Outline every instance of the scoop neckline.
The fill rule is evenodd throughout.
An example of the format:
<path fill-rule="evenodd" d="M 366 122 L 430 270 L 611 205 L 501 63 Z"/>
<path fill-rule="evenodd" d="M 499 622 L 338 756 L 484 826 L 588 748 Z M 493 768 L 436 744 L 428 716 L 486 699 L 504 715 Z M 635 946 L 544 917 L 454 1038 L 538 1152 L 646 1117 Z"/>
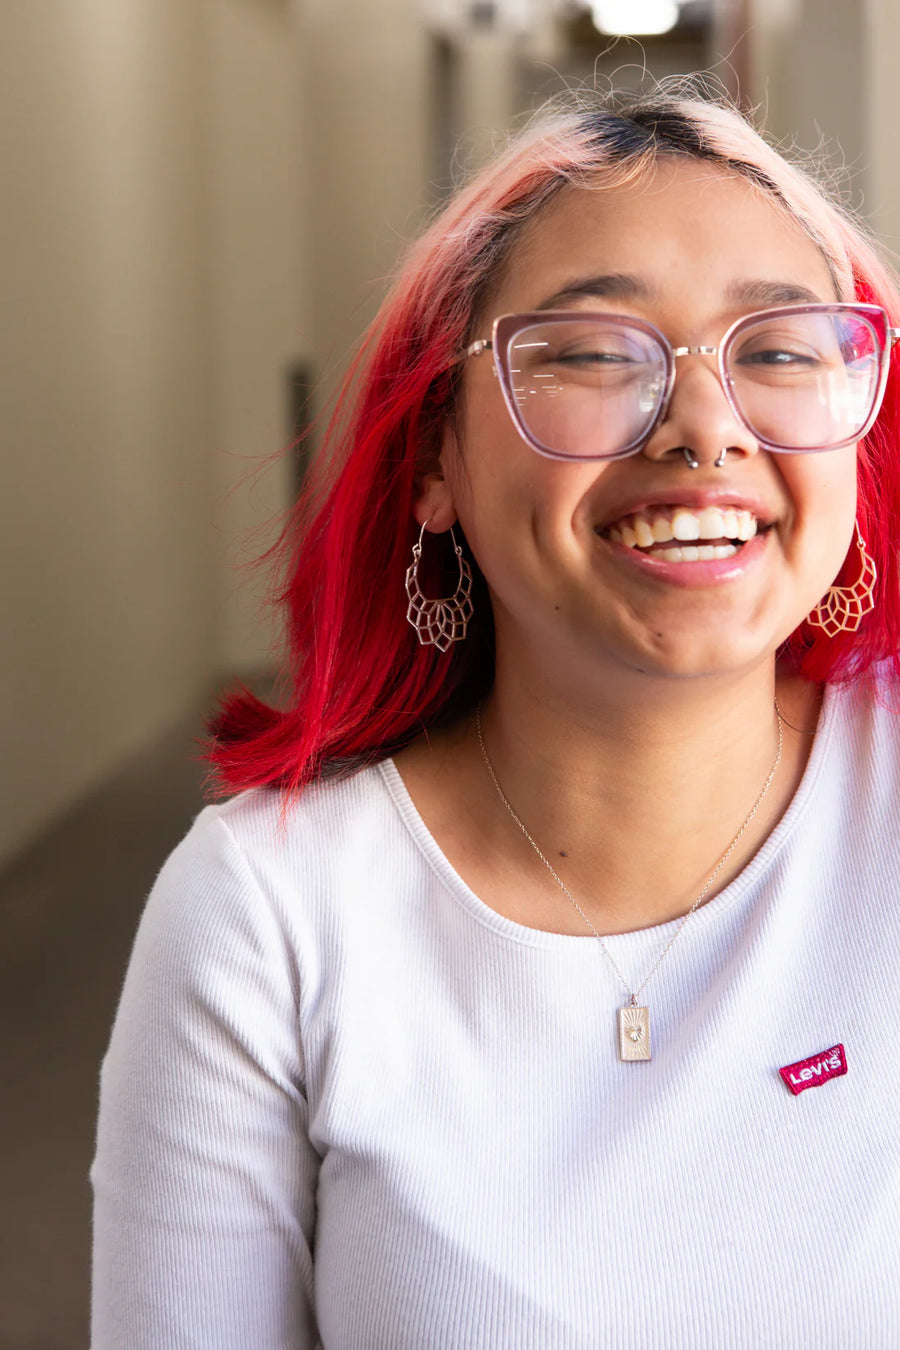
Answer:
<path fill-rule="evenodd" d="M 402 822 L 419 852 L 448 892 L 470 917 L 503 938 L 524 945 L 569 952 L 592 950 L 597 939 L 591 934 L 559 934 L 521 924 L 502 915 L 479 897 L 454 868 L 427 827 L 409 793 L 392 757 L 375 766 Z M 752 889 L 777 857 L 797 827 L 813 795 L 830 747 L 840 689 L 826 684 L 812 748 L 800 782 L 781 819 L 732 883 L 700 907 L 690 919 L 694 933 L 722 918 Z M 603 942 L 612 949 L 633 950 L 667 941 L 684 920 L 684 916 L 663 923 L 618 934 L 603 935 Z"/>

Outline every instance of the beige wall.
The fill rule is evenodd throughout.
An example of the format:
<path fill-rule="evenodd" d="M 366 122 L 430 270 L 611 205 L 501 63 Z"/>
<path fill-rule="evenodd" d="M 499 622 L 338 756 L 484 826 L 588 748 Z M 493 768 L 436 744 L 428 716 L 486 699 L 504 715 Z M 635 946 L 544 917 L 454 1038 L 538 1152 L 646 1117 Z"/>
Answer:
<path fill-rule="evenodd" d="M 0 219 L 4 314 L 0 328 L 3 451 L 0 490 L 0 755 L 3 807 L 0 817 L 0 858 L 6 856 L 134 751 L 195 705 L 209 682 L 215 638 L 212 600 L 216 584 L 210 545 L 209 377 L 202 141 L 196 85 L 200 35 L 195 8 L 188 0 L 82 0 L 78 5 L 7 5 L 0 54 L 0 119 L 5 127 L 4 206 Z"/>
<path fill-rule="evenodd" d="M 255 471 L 287 442 L 287 364 L 309 358 L 317 374 L 340 362 L 378 302 L 398 248 L 417 225 L 429 187 L 428 45 L 414 0 L 335 4 L 327 0 L 77 0 L 76 4 L 7 6 L 0 55 L 0 117 L 6 130 L 0 239 L 5 307 L 0 322 L 3 452 L 0 458 L 0 797 L 0 864 L 135 752 L 202 704 L 222 676 L 252 673 L 268 660 L 275 627 L 258 605 L 260 583 L 241 566 L 265 547 L 293 489 L 289 460 Z"/>
<path fill-rule="evenodd" d="M 309 202 L 311 223 L 309 267 L 314 356 L 317 374 L 329 389 L 382 298 L 385 282 L 404 243 L 416 233 L 429 193 L 431 136 L 428 79 L 429 44 L 419 16 L 418 0 L 340 0 L 302 0 L 305 50 Z"/>
<path fill-rule="evenodd" d="M 896 110 L 900 47 L 900 11 L 895 0 L 846 0 L 826 4 L 819 0 L 750 0 L 753 97 L 763 106 L 767 128 L 777 137 L 814 150 L 821 139 L 835 162 L 845 164 L 852 206 L 860 210 L 892 253 L 900 254 L 900 125 Z"/>
<path fill-rule="evenodd" d="M 865 92 L 864 112 L 869 191 L 867 211 L 883 240 L 895 256 L 895 266 L 900 252 L 900 119 L 897 108 L 898 91 L 900 87 L 900 8 L 895 0 L 864 0 L 864 29 L 865 43 L 863 87 Z"/>
<path fill-rule="evenodd" d="M 275 539 L 275 523 L 288 505 L 294 487 L 290 458 L 278 454 L 290 440 L 287 369 L 309 356 L 308 231 L 304 134 L 306 127 L 304 46 L 298 8 L 289 0 L 203 0 L 204 44 L 208 81 L 207 105 L 213 445 L 213 494 L 211 503 L 218 585 L 215 612 L 219 641 L 215 655 L 221 673 L 248 675 L 269 666 L 278 628 L 260 603 L 269 573 L 246 567 Z"/>
<path fill-rule="evenodd" d="M 839 170 L 856 206 L 869 198 L 871 159 L 866 113 L 869 48 L 866 0 L 750 0 L 751 100 L 760 107 L 768 133 L 788 147 L 795 144 L 803 152 L 822 150 L 827 161 Z"/>

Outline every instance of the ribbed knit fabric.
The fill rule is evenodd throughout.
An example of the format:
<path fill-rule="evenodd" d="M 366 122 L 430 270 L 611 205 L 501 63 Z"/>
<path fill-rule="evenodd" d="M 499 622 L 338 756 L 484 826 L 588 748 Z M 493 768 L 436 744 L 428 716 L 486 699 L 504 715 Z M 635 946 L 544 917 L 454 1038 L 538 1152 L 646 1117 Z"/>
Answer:
<path fill-rule="evenodd" d="M 900 719 L 867 697 L 829 690 L 805 778 L 785 817 L 738 879 L 696 913 L 646 991 L 653 1024 L 653 1061 L 623 1065 L 616 1056 L 615 1013 L 623 994 L 595 939 L 542 933 L 502 919 L 466 888 L 429 836 L 391 763 L 308 792 L 280 834 L 278 796 L 257 791 L 204 811 L 161 871 L 140 927 L 103 1073 L 96 1188 L 93 1350 L 304 1350 L 320 1341 L 326 1350 L 723 1350 L 733 1347 L 894 1350 L 900 1345 L 900 1190 L 898 953 L 900 934 Z M 777 1070 L 841 1042 L 849 1072 L 793 1097 Z M 669 925 L 607 939 L 620 967 L 639 982 L 673 930 Z"/>

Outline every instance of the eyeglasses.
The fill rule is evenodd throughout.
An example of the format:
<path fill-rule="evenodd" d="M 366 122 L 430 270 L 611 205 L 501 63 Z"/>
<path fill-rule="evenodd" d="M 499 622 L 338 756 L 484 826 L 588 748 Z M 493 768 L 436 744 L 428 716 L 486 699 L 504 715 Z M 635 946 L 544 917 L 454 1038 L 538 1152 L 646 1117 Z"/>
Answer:
<path fill-rule="evenodd" d="M 765 450 L 798 454 L 835 449 L 855 443 L 870 430 L 880 407 L 887 379 L 890 353 L 900 334 L 878 305 L 833 303 L 786 306 L 748 314 L 730 326 L 718 346 L 673 347 L 655 325 L 638 318 L 593 312 L 553 311 L 500 316 L 494 321 L 491 338 L 476 340 L 455 358 L 457 362 L 491 349 L 506 406 L 522 438 L 541 455 L 563 460 L 617 459 L 638 452 L 665 416 L 674 388 L 676 359 L 687 355 L 716 356 L 720 382 L 733 412 Z"/>

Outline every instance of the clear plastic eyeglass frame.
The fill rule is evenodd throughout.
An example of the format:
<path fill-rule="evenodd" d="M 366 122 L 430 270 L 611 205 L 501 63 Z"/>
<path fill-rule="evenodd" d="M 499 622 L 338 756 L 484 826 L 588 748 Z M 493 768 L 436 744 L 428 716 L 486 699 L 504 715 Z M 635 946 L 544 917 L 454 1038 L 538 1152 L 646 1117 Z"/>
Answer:
<path fill-rule="evenodd" d="M 808 454 L 841 448 L 860 441 L 872 427 L 880 409 L 888 377 L 890 352 L 900 338 L 900 328 L 890 327 L 885 309 L 875 304 L 834 302 L 780 306 L 747 314 L 732 323 L 718 344 L 673 347 L 663 333 L 648 321 L 635 317 L 598 311 L 564 310 L 501 315 L 493 321 L 490 338 L 476 339 L 454 357 L 450 366 L 490 350 L 493 355 L 493 369 L 499 380 L 506 407 L 520 436 L 534 451 L 548 458 L 569 461 L 619 459 L 638 453 L 665 417 L 674 391 L 676 358 L 694 355 L 716 357 L 719 380 L 735 418 L 750 431 L 763 449 L 780 453 Z M 600 455 L 573 454 L 547 447 L 530 432 L 517 405 L 507 353 L 517 333 L 530 327 L 574 322 L 599 322 L 640 330 L 657 343 L 664 360 L 664 378 L 657 409 L 652 419 L 635 438 L 613 452 Z M 764 440 L 743 415 L 734 393 L 728 359 L 730 350 L 741 333 L 771 316 L 782 318 L 808 314 L 857 316 L 870 324 L 878 343 L 878 379 L 873 392 L 871 409 L 862 427 L 852 437 L 824 446 L 800 447 Z"/>

